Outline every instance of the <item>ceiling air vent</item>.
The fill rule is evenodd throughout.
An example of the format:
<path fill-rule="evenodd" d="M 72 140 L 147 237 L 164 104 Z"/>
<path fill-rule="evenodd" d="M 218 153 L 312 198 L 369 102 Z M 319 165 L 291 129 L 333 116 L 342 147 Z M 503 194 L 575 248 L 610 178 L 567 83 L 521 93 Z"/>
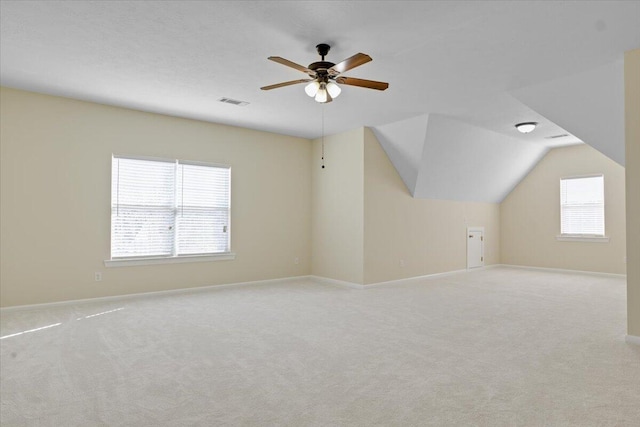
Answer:
<path fill-rule="evenodd" d="M 249 104 L 249 102 L 242 101 L 224 97 L 223 97 L 218 100 L 220 102 L 221 102 L 238 106 L 245 106 Z"/>
<path fill-rule="evenodd" d="M 545 137 L 545 139 L 550 139 L 563 138 L 569 136 L 569 134 L 564 133 L 566 134 L 561 134 Z"/>

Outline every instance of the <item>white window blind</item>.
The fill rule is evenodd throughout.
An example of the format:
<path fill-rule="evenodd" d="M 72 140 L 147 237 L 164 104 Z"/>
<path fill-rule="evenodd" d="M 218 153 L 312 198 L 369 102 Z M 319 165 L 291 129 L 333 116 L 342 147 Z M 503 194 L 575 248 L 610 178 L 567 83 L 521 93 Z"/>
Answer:
<path fill-rule="evenodd" d="M 560 190 L 561 198 L 561 234 L 566 235 L 604 236 L 604 179 L 602 175 L 597 176 L 568 178 L 561 179 L 561 186 Z"/>
<path fill-rule="evenodd" d="M 179 163 L 177 178 L 177 222 L 177 253 L 182 254 L 198 254 L 222 252 L 228 251 L 229 243 L 229 234 L 227 229 L 229 224 L 230 176 L 229 169 Z"/>
<path fill-rule="evenodd" d="M 158 257 L 175 257 L 183 255 L 209 254 L 229 252 L 230 246 L 229 230 L 230 216 L 230 171 L 229 167 L 189 163 L 176 160 L 150 160 L 112 156 L 112 197 L 111 258 Z"/>

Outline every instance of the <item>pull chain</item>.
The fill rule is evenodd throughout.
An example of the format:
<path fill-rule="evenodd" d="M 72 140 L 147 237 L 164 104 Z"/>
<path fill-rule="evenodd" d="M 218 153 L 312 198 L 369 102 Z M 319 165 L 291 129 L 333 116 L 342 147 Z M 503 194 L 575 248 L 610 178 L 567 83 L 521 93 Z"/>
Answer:
<path fill-rule="evenodd" d="M 322 113 L 322 140 L 321 144 L 322 150 L 322 154 L 321 161 L 322 159 L 322 164 L 321 168 L 323 169 L 325 168 L 324 159 L 324 114 L 324 104 L 321 105 Z"/>

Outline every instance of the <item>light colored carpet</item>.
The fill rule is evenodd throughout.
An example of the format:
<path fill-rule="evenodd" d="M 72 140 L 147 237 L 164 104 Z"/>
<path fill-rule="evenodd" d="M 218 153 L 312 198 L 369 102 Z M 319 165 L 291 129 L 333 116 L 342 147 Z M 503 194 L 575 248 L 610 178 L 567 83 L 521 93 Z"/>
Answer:
<path fill-rule="evenodd" d="M 2 426 L 276 426 L 636 426 L 640 425 L 640 347 L 625 343 L 625 281 L 621 279 L 495 268 L 399 285 L 356 290 L 304 281 L 221 289 L 204 292 L 15 312 L 3 312 L 1 320 L 1 418 Z M 56 326 L 11 336 L 50 325 Z"/>

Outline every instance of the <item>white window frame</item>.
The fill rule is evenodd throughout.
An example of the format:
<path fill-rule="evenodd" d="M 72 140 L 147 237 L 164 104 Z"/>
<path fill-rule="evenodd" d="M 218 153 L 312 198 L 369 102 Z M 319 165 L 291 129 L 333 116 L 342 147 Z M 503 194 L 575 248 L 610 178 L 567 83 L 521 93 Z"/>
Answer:
<path fill-rule="evenodd" d="M 230 251 L 231 243 L 231 176 L 229 178 L 229 213 L 227 233 L 228 233 L 228 245 L 229 251 L 224 252 L 197 254 L 177 255 L 174 250 L 172 254 L 168 256 L 149 256 L 113 257 L 103 262 L 106 267 L 134 266 L 141 265 L 166 264 L 231 260 L 235 259 L 235 253 Z M 231 175 L 231 166 L 224 164 L 182 160 L 178 159 L 169 159 L 145 156 L 137 156 L 119 155 L 113 154 L 111 159 L 118 158 L 151 161 L 175 163 L 176 167 L 181 164 L 229 169 L 229 174 Z M 174 215 L 177 215 L 177 207 L 174 203 Z M 110 211 L 113 204 L 112 199 L 110 205 Z M 110 244 L 110 254 L 111 252 L 111 242 Z M 110 217 L 110 226 L 111 224 L 111 215 Z"/>
<path fill-rule="evenodd" d="M 556 235 L 556 240 L 568 242 L 582 242 L 605 243 L 609 243 L 609 238 L 606 234 L 606 213 L 604 210 L 606 206 L 605 202 L 604 185 L 604 174 L 599 173 L 595 174 L 560 177 L 560 196 L 559 200 L 560 220 L 560 234 Z M 563 180 L 575 179 L 592 178 L 595 177 L 602 177 L 603 181 L 603 196 L 602 200 L 603 206 L 603 235 L 595 234 L 572 234 L 562 233 L 562 196 L 561 189 Z"/>

